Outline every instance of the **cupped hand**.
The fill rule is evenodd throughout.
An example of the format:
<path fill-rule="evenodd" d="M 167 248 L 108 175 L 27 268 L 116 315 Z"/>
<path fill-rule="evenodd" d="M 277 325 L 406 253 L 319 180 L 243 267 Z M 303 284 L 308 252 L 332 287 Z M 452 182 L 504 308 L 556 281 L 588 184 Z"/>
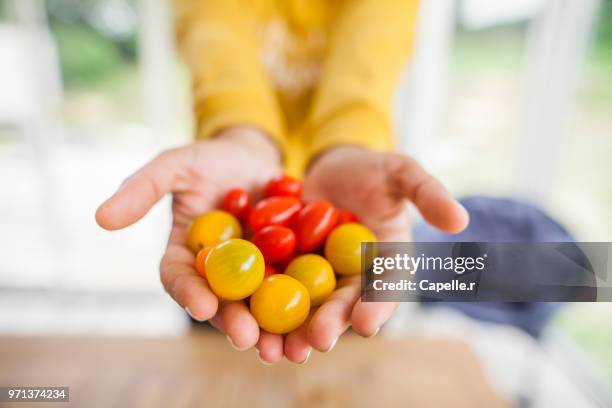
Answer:
<path fill-rule="evenodd" d="M 336 290 L 308 321 L 295 331 L 283 336 L 261 331 L 244 302 L 219 300 L 210 289 L 206 281 L 194 270 L 194 256 L 186 246 L 187 231 L 193 218 L 216 207 L 228 188 L 240 187 L 256 195 L 267 181 L 282 171 L 279 154 L 273 143 L 257 130 L 246 127 L 234 127 L 225 131 L 213 140 L 199 142 L 163 153 L 125 180 L 117 192 L 99 207 L 95 217 L 102 227 L 111 230 L 127 227 L 140 219 L 167 193 L 173 193 L 173 222 L 167 248 L 160 265 L 161 280 L 167 292 L 197 320 L 208 320 L 229 338 L 235 348 L 246 349 L 256 345 L 261 359 L 267 363 L 277 362 L 284 356 L 296 363 L 306 361 L 312 345 L 321 352 L 331 349 L 340 335 L 351 325 L 358 334 L 372 336 L 390 316 L 397 305 L 389 303 L 363 303 L 359 302 L 359 276 L 341 278 Z M 338 147 L 324 154 L 312 165 L 304 184 L 306 201 L 324 198 L 355 212 L 365 224 L 371 227 L 380 241 L 403 241 L 409 239 L 409 227 L 405 209 L 405 200 L 412 201 L 431 224 L 449 232 L 461 231 L 467 223 L 467 215 L 460 205 L 453 200 L 442 186 L 411 159 L 397 154 L 373 152 L 351 147 Z"/>
<path fill-rule="evenodd" d="M 165 194 L 173 193 L 172 211 L 173 221 L 166 251 L 160 265 L 161 280 L 165 289 L 176 302 L 187 310 L 194 319 L 202 321 L 207 320 L 225 334 L 236 348 L 244 349 L 254 346 L 259 341 L 276 343 L 282 343 L 281 336 L 261 335 L 257 324 L 244 302 L 218 300 L 204 279 L 194 270 L 194 255 L 186 246 L 187 232 L 192 219 L 201 214 L 217 207 L 224 194 L 231 188 L 239 187 L 253 193 L 260 192 L 266 182 L 282 172 L 279 152 L 273 143 L 258 130 L 248 127 L 232 127 L 210 140 L 197 142 L 184 147 L 165 151 L 123 182 L 118 191 L 98 208 L 96 218 L 99 225 L 108 230 L 114 230 L 126 227 L 141 219 Z M 276 359 L 277 350 L 273 348 L 271 352 L 262 350 Z"/>
<path fill-rule="evenodd" d="M 398 242 L 411 240 L 411 235 L 406 203 L 413 203 L 427 222 L 444 231 L 452 233 L 461 232 L 468 224 L 468 215 L 465 210 L 434 177 L 427 173 L 415 160 L 397 153 L 377 152 L 355 147 L 338 147 L 325 152 L 311 165 L 304 182 L 304 201 L 327 199 L 339 207 L 351 210 L 360 218 L 361 222 L 373 230 L 379 241 Z M 299 331 L 289 334 L 286 339 L 285 352 L 297 356 L 307 353 L 310 345 L 322 352 L 330 350 L 341 334 L 351 326 L 355 332 L 366 337 L 375 335 L 384 322 L 389 319 L 398 303 L 363 302 L 359 299 L 360 287 L 360 275 L 341 278 L 335 291 L 316 311 L 308 324 Z"/>

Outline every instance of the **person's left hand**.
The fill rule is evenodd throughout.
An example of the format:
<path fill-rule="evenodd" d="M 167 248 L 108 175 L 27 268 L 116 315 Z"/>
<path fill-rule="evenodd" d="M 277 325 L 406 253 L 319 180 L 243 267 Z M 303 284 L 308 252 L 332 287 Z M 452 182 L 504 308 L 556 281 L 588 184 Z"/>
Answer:
<path fill-rule="evenodd" d="M 372 151 L 356 147 L 337 147 L 324 153 L 311 165 L 304 182 L 304 201 L 327 199 L 338 207 L 353 211 L 365 225 L 372 229 L 379 241 L 397 242 L 411 240 L 410 228 L 406 205 L 407 201 L 415 205 L 428 223 L 446 232 L 458 233 L 468 225 L 468 213 L 433 176 L 429 174 L 414 160 L 401 154 Z M 390 317 L 398 303 L 363 302 L 359 299 L 360 287 L 360 275 L 340 278 L 337 288 L 322 306 L 318 308 L 310 320 L 297 330 L 285 336 L 284 353 L 289 360 L 296 362 L 306 361 L 312 347 L 320 351 L 330 351 L 340 336 L 350 325 L 357 334 L 366 337 L 373 336 Z"/>

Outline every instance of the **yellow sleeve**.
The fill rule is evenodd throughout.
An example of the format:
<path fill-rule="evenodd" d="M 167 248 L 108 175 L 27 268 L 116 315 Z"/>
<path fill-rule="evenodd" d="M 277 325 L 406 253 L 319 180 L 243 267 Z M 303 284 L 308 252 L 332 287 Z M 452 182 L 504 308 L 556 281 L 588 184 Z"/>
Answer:
<path fill-rule="evenodd" d="M 174 0 L 178 46 L 187 63 L 192 76 L 195 111 L 198 129 L 197 137 L 202 138 L 210 137 L 223 128 L 234 125 L 243 124 L 255 126 L 263 130 L 284 149 L 283 125 L 278 104 L 259 57 L 260 45 L 253 26 L 255 19 L 235 0 Z"/>
<path fill-rule="evenodd" d="M 418 0 L 349 0 L 339 14 L 332 29 L 328 52 L 324 63 L 322 75 L 309 115 L 306 131 L 310 148 L 309 157 L 313 158 L 324 150 L 337 145 L 357 145 L 373 149 L 384 150 L 392 147 L 391 105 L 397 79 L 411 50 L 418 4 Z"/>

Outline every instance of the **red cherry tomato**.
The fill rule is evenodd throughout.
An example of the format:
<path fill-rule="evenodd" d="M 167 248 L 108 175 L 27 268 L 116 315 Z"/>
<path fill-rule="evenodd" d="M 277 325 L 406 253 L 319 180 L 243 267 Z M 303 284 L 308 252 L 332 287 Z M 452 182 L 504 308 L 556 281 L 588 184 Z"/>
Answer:
<path fill-rule="evenodd" d="M 280 262 L 285 260 L 292 255 L 296 244 L 296 240 L 294 232 L 290 229 L 286 227 L 278 225 L 270 225 L 256 232 L 252 238 L 252 242 L 258 247 L 264 256 L 265 260 L 272 263 Z"/>
<path fill-rule="evenodd" d="M 294 230 L 296 235 L 298 251 L 302 253 L 311 251 L 317 248 L 323 244 L 327 236 L 336 225 L 338 216 L 336 208 L 332 204 L 327 201 L 322 200 L 310 203 L 301 210 L 294 224 Z"/>
<path fill-rule="evenodd" d="M 264 199 L 255 205 L 249 216 L 249 225 L 255 232 L 265 227 L 271 225 L 281 225 L 285 226 L 290 224 L 303 206 L 298 198 L 290 196 L 278 196 Z"/>
<path fill-rule="evenodd" d="M 250 211 L 251 204 L 250 203 L 250 198 L 247 192 L 239 188 L 234 188 L 236 189 L 229 190 L 224 197 L 221 203 L 221 209 L 225 210 L 241 220 L 246 220 Z"/>
<path fill-rule="evenodd" d="M 300 197 L 302 192 L 302 183 L 298 180 L 286 175 L 281 176 L 271 180 L 267 183 L 264 190 L 264 194 L 266 197 L 279 196 L 289 196 Z"/>
<path fill-rule="evenodd" d="M 358 218 L 354 213 L 349 210 L 345 209 L 338 209 L 338 216 L 337 225 L 339 225 L 347 223 L 359 223 L 359 219 Z"/>
<path fill-rule="evenodd" d="M 268 264 L 266 264 L 265 268 L 264 277 L 267 277 L 276 274 L 280 274 L 280 272 L 277 268 L 272 265 Z"/>

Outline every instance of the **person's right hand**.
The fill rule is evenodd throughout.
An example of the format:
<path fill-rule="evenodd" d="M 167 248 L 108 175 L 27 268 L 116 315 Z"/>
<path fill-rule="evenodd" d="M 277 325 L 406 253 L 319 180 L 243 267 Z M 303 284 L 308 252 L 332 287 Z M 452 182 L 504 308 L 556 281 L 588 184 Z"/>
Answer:
<path fill-rule="evenodd" d="M 280 360 L 283 356 L 282 337 L 260 332 L 258 325 L 243 301 L 219 301 L 210 289 L 206 281 L 194 269 L 194 255 L 186 246 L 187 232 L 193 218 L 216 207 L 228 189 L 238 187 L 256 195 L 268 180 L 282 173 L 280 155 L 274 143 L 259 131 L 248 127 L 234 127 L 226 130 L 213 139 L 194 143 L 180 148 L 165 151 L 123 182 L 118 191 L 98 208 L 96 218 L 99 225 L 107 230 L 117 230 L 128 226 L 141 219 L 166 193 L 173 193 L 172 211 L 173 221 L 166 252 L 160 263 L 161 280 L 166 290 L 178 304 L 185 308 L 194 319 L 201 321 L 207 320 L 225 334 L 237 349 L 246 349 L 258 344 L 260 355 L 264 354 L 269 362 Z"/>

